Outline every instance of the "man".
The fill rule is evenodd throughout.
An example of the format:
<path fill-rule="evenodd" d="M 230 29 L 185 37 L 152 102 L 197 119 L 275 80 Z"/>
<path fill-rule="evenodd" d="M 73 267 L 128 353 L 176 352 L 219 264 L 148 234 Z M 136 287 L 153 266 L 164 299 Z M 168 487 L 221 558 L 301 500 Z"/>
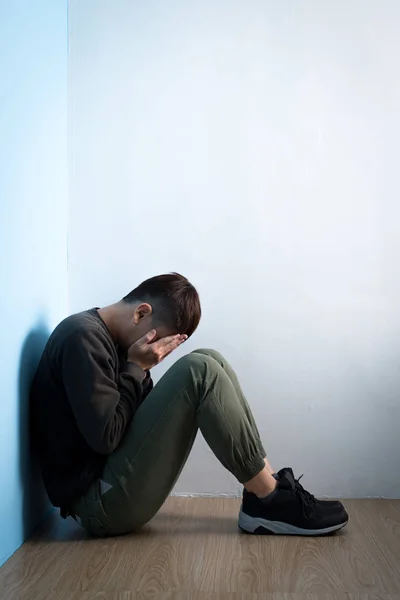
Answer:
<path fill-rule="evenodd" d="M 199 428 L 218 460 L 245 486 L 239 518 L 240 529 L 252 533 L 319 535 L 338 530 L 348 523 L 348 515 L 340 502 L 318 501 L 302 487 L 289 468 L 283 469 L 276 474 L 269 464 L 253 416 L 233 370 L 220 354 L 211 350 L 198 350 L 178 360 L 154 388 L 149 371 L 183 343 L 197 328 L 201 314 L 198 293 L 187 279 L 175 273 L 152 278 L 142 283 L 122 300 L 105 308 L 89 310 L 67 318 L 55 329 L 46 346 L 32 386 L 31 400 L 34 436 L 38 447 L 44 480 L 51 503 L 61 509 L 62 516 L 73 516 L 89 533 L 100 536 L 124 534 L 138 529 L 157 513 L 172 489 L 187 459 Z"/>

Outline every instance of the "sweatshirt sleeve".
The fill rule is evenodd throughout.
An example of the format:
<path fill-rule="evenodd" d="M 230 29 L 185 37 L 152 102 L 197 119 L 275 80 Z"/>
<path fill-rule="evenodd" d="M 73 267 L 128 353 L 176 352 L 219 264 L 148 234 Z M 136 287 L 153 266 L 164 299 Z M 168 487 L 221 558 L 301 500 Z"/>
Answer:
<path fill-rule="evenodd" d="M 64 342 L 61 359 L 62 380 L 79 429 L 88 444 L 95 452 L 106 455 L 112 453 L 119 444 L 141 400 L 142 392 L 142 383 L 146 373 L 136 365 L 130 366 L 129 372 L 123 372 L 116 376 L 112 349 L 109 340 L 96 328 L 72 333 Z"/>

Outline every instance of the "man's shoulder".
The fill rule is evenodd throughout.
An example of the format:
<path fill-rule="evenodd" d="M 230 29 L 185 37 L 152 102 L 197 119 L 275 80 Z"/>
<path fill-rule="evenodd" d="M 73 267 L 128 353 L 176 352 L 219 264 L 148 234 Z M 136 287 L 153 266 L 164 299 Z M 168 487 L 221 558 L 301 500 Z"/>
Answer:
<path fill-rule="evenodd" d="M 96 309 L 93 309 L 84 311 L 68 316 L 56 327 L 51 336 L 50 340 L 56 344 L 63 344 L 68 340 L 72 338 L 76 339 L 81 337 L 83 339 L 89 337 L 99 338 L 105 341 L 111 341 L 108 331 L 98 315 Z"/>

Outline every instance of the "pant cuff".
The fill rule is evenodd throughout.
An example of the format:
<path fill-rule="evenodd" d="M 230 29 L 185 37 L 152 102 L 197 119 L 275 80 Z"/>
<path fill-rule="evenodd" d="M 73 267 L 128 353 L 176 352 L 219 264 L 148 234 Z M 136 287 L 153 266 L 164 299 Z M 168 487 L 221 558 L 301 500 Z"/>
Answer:
<path fill-rule="evenodd" d="M 261 454 L 262 454 L 263 458 L 266 458 L 267 456 L 267 454 L 264 448 L 262 443 L 260 441 L 258 449 Z"/>
<path fill-rule="evenodd" d="M 236 471 L 235 475 L 239 483 L 243 484 L 249 481 L 257 475 L 264 469 L 265 465 L 264 461 L 265 453 L 263 456 L 261 453 L 252 459 L 252 461 L 243 466 L 240 470 Z"/>

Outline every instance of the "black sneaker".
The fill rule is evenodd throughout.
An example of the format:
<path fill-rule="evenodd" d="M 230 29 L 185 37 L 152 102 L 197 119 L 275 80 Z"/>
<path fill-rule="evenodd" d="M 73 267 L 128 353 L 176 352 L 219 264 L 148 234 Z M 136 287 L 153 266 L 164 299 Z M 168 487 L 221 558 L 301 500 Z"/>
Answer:
<path fill-rule="evenodd" d="M 316 500 L 315 497 L 306 490 L 303 487 L 300 483 L 301 476 L 296 480 L 294 476 L 293 472 L 291 468 L 286 468 L 279 472 L 281 474 L 286 471 L 290 473 L 295 482 L 297 488 L 301 489 L 304 494 L 311 500 Z M 342 509 L 344 508 L 341 502 L 337 500 L 324 500 L 318 499 L 319 503 L 326 506 L 336 507 L 338 509 Z M 245 487 L 243 490 L 243 502 L 247 502 L 247 498 L 249 494 Z M 275 474 L 276 479 L 278 480 L 278 474 Z"/>
<path fill-rule="evenodd" d="M 293 478 L 295 477 L 291 468 L 286 468 L 281 470 L 278 474 L 279 479 L 279 473 L 283 474 L 288 471 L 292 477 L 295 481 L 296 487 L 302 491 L 305 495 L 307 497 L 311 500 L 316 500 L 315 497 L 306 490 L 303 487 L 300 483 L 300 479 L 304 476 L 302 475 L 297 479 Z M 335 507 L 338 509 L 345 510 L 341 502 L 337 500 L 324 500 L 318 499 L 318 503 L 326 506 Z"/>
<path fill-rule="evenodd" d="M 344 527 L 348 521 L 348 516 L 342 504 L 336 501 L 319 501 L 302 487 L 298 480 L 294 478 L 292 469 L 287 468 L 281 470 L 277 475 L 277 486 L 275 492 L 265 499 L 261 500 L 255 495 L 248 492 L 244 493 L 242 505 L 239 516 L 239 528 L 248 533 L 257 534 L 303 535 L 314 536 L 328 534 Z"/>

